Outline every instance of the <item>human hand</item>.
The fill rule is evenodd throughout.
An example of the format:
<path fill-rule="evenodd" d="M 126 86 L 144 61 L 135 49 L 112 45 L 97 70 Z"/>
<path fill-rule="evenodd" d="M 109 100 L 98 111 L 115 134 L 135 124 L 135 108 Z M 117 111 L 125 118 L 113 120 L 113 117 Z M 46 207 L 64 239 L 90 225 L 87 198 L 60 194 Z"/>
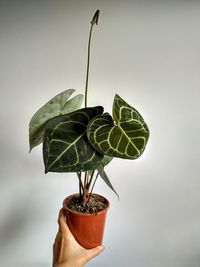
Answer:
<path fill-rule="evenodd" d="M 90 260 L 101 253 L 104 249 L 104 247 L 103 246 L 99 246 L 95 248 L 91 249 L 86 249 L 79 245 L 70 231 L 66 222 L 64 213 L 62 208 L 59 213 L 58 221 L 59 227 L 59 228 L 53 247 L 53 267 L 82 267 Z"/>

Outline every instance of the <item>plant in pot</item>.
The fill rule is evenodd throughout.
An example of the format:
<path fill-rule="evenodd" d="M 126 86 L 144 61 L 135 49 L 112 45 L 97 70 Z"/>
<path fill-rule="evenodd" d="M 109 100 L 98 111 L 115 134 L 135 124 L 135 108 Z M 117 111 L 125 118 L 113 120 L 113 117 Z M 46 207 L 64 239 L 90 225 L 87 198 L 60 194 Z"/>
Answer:
<path fill-rule="evenodd" d="M 71 89 L 65 91 L 57 95 L 35 113 L 29 124 L 29 136 L 30 150 L 41 143 L 43 143 L 43 156 L 45 168 L 45 173 L 50 172 L 74 172 L 77 174 L 79 187 L 78 193 L 72 195 L 66 198 L 63 202 L 64 211 L 67 218 L 67 222 L 69 227 L 79 244 L 86 248 L 92 248 L 101 245 L 103 236 L 106 215 L 109 205 L 109 201 L 104 197 L 93 193 L 93 189 L 99 175 L 113 191 L 117 194 L 110 181 L 104 169 L 107 164 L 115 157 L 132 160 L 139 158 L 145 149 L 149 136 L 149 130 L 144 120 L 137 110 L 124 101 L 120 96 L 116 94 L 113 101 L 112 116 L 108 113 L 104 113 L 103 106 L 87 107 L 87 100 L 90 54 L 90 46 L 93 26 L 98 24 L 99 10 L 97 10 L 93 17 L 89 34 L 87 66 L 85 91 L 84 95 L 85 99 L 85 107 L 80 109 L 83 99 L 83 95 L 79 94 L 71 98 L 75 90 Z"/>

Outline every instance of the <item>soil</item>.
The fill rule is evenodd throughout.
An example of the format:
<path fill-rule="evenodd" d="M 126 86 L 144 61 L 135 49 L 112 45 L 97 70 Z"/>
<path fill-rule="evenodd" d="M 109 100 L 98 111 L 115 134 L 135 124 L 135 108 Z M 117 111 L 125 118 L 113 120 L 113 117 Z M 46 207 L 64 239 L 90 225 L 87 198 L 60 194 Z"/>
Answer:
<path fill-rule="evenodd" d="M 105 209 L 108 205 L 108 204 L 107 200 L 103 197 L 99 195 L 94 194 L 90 195 L 89 200 L 85 203 L 83 203 L 79 196 L 79 194 L 74 194 L 76 195 L 73 195 L 67 205 L 69 209 L 70 209 L 76 212 L 87 213 L 93 214 L 97 214 L 101 211 Z"/>

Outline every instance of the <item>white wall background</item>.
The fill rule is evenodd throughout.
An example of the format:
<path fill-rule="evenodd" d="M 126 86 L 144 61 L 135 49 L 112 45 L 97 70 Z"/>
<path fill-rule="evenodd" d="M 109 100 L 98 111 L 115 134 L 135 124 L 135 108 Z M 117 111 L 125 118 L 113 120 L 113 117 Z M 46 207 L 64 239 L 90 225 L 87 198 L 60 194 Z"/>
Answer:
<path fill-rule="evenodd" d="M 77 191 L 77 179 L 75 174 L 44 174 L 41 146 L 28 153 L 28 123 L 34 112 L 56 94 L 68 88 L 76 88 L 80 94 L 84 90 L 87 45 L 89 26 L 89 22 L 95 10 L 99 8 L 101 12 L 98 28 L 94 28 L 89 99 L 90 105 L 102 104 L 110 112 L 115 92 L 120 95 L 141 112 L 149 126 L 151 135 L 147 149 L 142 157 L 136 161 L 115 160 L 107 167 L 107 172 L 120 196 L 120 202 L 100 179 L 95 190 L 110 199 L 111 207 L 108 216 L 104 242 L 107 250 L 87 266 L 148 267 L 200 267 L 200 217 L 199 206 L 200 196 L 199 165 L 200 153 L 199 133 L 200 129 L 200 110 L 199 106 L 200 94 L 200 1 L 134 1 L 128 0 L 94 1 L 84 0 L 71 1 L 63 0 L 19 1 L 0 0 L 0 95 L 1 99 L 0 126 L 0 199 L 1 203 L 0 222 L 0 266 L 14 267 L 44 267 L 51 266 L 52 252 L 52 245 L 57 228 L 57 215 L 65 196 Z"/>

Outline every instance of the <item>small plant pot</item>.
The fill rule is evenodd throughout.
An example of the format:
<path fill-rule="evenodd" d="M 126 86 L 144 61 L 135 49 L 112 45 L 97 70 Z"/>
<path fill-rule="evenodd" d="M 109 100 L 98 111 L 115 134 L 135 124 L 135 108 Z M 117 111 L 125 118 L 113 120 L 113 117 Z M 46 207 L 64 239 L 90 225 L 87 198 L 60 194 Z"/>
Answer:
<path fill-rule="evenodd" d="M 74 196 L 79 195 L 77 194 L 73 194 L 64 199 L 63 204 L 64 213 L 66 216 L 68 226 L 70 230 L 79 244 L 84 247 L 84 248 L 89 249 L 102 245 L 105 223 L 107 211 L 110 205 L 108 200 L 104 197 L 103 197 L 106 204 L 106 208 L 96 214 L 92 213 L 86 213 L 78 212 L 74 211 L 68 207 Z M 92 194 L 98 196 L 100 196 L 96 194 Z"/>

